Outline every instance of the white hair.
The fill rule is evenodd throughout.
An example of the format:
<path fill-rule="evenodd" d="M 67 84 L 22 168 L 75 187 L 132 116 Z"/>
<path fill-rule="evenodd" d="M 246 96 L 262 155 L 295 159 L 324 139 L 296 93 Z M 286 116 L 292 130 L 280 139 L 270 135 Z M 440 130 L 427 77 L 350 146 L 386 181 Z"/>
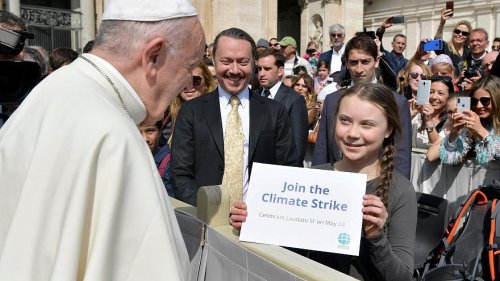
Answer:
<path fill-rule="evenodd" d="M 179 18 L 160 21 L 150 22 L 125 21 L 119 20 L 107 20 L 102 22 L 95 40 L 95 48 L 98 48 L 108 53 L 113 54 L 117 57 L 121 57 L 124 59 L 130 59 L 143 46 L 152 39 L 158 37 L 166 39 L 169 45 L 167 49 L 170 55 L 175 55 L 178 49 L 184 47 L 179 45 L 184 40 L 179 40 L 184 33 L 189 31 L 186 30 L 186 20 L 190 17 Z"/>

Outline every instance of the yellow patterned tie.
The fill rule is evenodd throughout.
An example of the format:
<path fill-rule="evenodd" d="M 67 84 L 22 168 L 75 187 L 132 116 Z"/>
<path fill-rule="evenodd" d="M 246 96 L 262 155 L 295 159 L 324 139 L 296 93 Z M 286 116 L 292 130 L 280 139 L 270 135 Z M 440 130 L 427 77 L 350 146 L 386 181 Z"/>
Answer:
<path fill-rule="evenodd" d="M 230 103 L 232 108 L 227 117 L 224 144 L 224 158 L 225 164 L 222 187 L 228 191 L 230 196 L 230 207 L 232 207 L 234 202 L 242 200 L 243 178 L 243 161 L 244 153 L 243 149 L 244 143 L 244 136 L 242 130 L 242 126 L 240 117 L 238 113 L 238 107 L 240 103 L 240 99 L 236 96 L 231 96 Z"/>

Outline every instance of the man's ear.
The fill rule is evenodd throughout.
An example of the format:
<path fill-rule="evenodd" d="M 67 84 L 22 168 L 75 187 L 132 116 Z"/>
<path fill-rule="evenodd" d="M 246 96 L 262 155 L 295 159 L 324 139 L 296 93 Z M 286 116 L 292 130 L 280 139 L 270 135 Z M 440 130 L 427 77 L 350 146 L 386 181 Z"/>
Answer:
<path fill-rule="evenodd" d="M 284 67 L 279 67 L 278 69 L 278 73 L 281 78 L 283 79 L 284 77 Z"/>
<path fill-rule="evenodd" d="M 165 48 L 165 43 L 164 39 L 160 38 L 154 38 L 145 45 L 142 52 L 141 62 L 143 67 L 148 74 L 148 76 L 155 76 L 158 69 L 158 63 L 161 58 L 162 52 Z"/>

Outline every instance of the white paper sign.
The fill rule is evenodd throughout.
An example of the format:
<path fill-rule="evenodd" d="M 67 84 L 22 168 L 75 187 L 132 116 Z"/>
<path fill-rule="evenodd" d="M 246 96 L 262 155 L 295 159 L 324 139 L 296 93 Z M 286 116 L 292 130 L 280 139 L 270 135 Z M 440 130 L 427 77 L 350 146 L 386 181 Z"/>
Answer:
<path fill-rule="evenodd" d="M 248 216 L 241 229 L 240 240 L 245 241 L 338 253 L 358 256 L 360 244 L 362 224 L 362 198 L 365 193 L 367 176 L 363 174 L 359 174 L 315 169 L 310 169 L 254 163 L 246 200 Z"/>

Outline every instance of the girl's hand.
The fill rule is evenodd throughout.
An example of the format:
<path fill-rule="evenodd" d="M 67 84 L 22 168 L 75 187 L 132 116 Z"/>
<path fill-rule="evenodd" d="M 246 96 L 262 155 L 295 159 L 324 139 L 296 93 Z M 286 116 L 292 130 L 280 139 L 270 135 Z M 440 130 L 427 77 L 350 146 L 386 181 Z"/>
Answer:
<path fill-rule="evenodd" d="M 363 214 L 363 229 L 365 237 L 370 238 L 374 238 L 379 236 L 383 232 L 388 216 L 385 206 L 382 201 L 378 196 L 370 194 L 363 195 L 363 206 L 362 210 Z"/>
<path fill-rule="evenodd" d="M 240 230 L 242 225 L 242 223 L 246 221 L 247 213 L 247 208 L 246 204 L 240 201 L 234 203 L 233 207 L 231 209 L 229 219 L 230 225 L 234 227 L 235 229 Z"/>

